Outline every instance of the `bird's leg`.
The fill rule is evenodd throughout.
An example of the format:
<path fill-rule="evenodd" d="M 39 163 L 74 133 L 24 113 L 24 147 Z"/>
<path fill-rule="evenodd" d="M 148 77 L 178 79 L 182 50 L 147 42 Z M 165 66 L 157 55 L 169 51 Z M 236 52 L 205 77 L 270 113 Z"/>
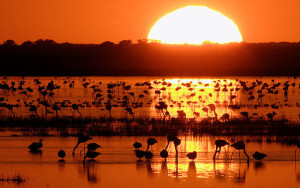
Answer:
<path fill-rule="evenodd" d="M 296 160 L 296 154 L 298 146 L 297 148 L 296 146 L 295 153 L 295 162 Z"/>
<path fill-rule="evenodd" d="M 235 150 L 232 152 L 231 160 L 232 160 L 233 154 Z"/>
<path fill-rule="evenodd" d="M 215 157 L 217 152 L 217 147 L 218 149 L 217 145 L 216 148 L 213 158 L 214 162 L 215 161 Z"/>
<path fill-rule="evenodd" d="M 244 148 L 243 150 L 244 152 L 248 159 L 247 160 L 248 165 L 249 163 L 249 157 L 246 152 Z"/>
<path fill-rule="evenodd" d="M 75 146 L 73 150 L 72 155 L 75 155 L 75 151 L 79 144 L 79 141 L 76 146 Z"/>

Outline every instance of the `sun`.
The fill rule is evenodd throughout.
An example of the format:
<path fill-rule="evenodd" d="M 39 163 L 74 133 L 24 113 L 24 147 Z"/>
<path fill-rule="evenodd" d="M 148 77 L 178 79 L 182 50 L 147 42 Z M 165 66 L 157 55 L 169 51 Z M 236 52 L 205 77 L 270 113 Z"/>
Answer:
<path fill-rule="evenodd" d="M 233 42 L 242 42 L 242 37 L 238 27 L 233 21 L 219 12 L 216 11 L 203 6 L 187 6 L 176 10 L 164 16 L 157 21 L 151 29 L 148 35 L 149 42 L 154 41 L 158 41 L 162 43 L 171 44 L 201 44 L 208 41 L 212 43 L 221 43 L 221 44 Z"/>

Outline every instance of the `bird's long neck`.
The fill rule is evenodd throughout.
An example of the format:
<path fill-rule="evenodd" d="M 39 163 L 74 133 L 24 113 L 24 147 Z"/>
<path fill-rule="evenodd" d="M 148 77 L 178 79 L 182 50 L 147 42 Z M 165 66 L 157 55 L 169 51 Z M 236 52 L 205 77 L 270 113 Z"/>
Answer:
<path fill-rule="evenodd" d="M 246 152 L 244 148 L 243 150 L 248 159 L 248 163 L 249 161 L 249 157 Z"/>
<path fill-rule="evenodd" d="M 149 146 L 150 146 L 148 143 L 147 147 L 146 152 L 149 150 Z"/>
<path fill-rule="evenodd" d="M 75 151 L 78 146 L 80 143 L 78 142 L 76 146 L 75 146 L 73 150 L 72 155 L 75 155 Z"/>
<path fill-rule="evenodd" d="M 165 149 L 165 151 L 168 147 L 170 142 L 169 140 Z"/>

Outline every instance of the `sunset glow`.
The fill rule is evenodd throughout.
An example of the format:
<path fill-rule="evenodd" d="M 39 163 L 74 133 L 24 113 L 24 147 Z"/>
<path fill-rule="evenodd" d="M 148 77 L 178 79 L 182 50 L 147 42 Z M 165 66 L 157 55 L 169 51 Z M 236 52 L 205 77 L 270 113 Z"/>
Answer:
<path fill-rule="evenodd" d="M 238 28 L 236 24 L 231 20 L 225 16 L 218 12 L 203 6 L 189 6 L 176 10 L 164 16 L 157 21 L 151 29 L 147 38 L 151 41 L 158 41 L 162 43 L 173 44 L 201 44 L 207 41 L 214 43 L 219 43 L 240 42 L 242 41 L 242 37 Z"/>

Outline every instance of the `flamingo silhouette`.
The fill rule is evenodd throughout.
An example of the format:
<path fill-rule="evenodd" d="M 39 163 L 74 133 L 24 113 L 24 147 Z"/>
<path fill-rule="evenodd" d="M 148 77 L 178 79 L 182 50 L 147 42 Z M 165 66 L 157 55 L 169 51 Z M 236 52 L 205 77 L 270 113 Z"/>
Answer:
<path fill-rule="evenodd" d="M 160 156 L 165 159 L 165 162 L 168 156 L 168 151 L 165 149 L 160 152 Z"/>
<path fill-rule="evenodd" d="M 91 151 L 87 151 L 87 153 L 86 153 L 84 158 L 83 163 L 85 163 L 86 158 L 94 159 L 95 158 L 101 154 L 99 152 Z"/>
<path fill-rule="evenodd" d="M 146 152 L 141 150 L 135 150 L 136 156 L 136 157 L 140 159 L 144 157 Z"/>
<path fill-rule="evenodd" d="M 153 144 L 157 143 L 157 140 L 154 138 L 149 138 L 147 141 L 147 147 L 146 152 L 148 152 L 150 146 L 155 145 Z"/>
<path fill-rule="evenodd" d="M 43 143 L 41 142 L 44 140 L 40 139 L 39 142 L 34 142 L 30 145 L 28 147 L 31 151 L 35 151 L 41 149 L 43 147 Z"/>
<path fill-rule="evenodd" d="M 139 150 L 140 147 L 141 149 L 142 145 L 142 144 L 136 141 L 133 145 L 135 149 L 135 150 Z"/>
<path fill-rule="evenodd" d="M 63 151 L 62 149 L 58 151 L 58 157 L 62 158 L 62 160 L 65 156 L 66 155 L 64 149 Z"/>
<path fill-rule="evenodd" d="M 235 143 L 231 145 L 229 145 L 233 147 L 237 150 L 239 150 L 239 159 L 240 157 L 240 150 L 243 150 L 245 155 L 246 155 L 248 159 L 247 162 L 248 164 L 249 162 L 249 157 L 246 152 L 245 149 L 245 143 L 243 141 L 239 141 Z M 234 152 L 233 150 L 232 154 L 232 156 Z"/>
<path fill-rule="evenodd" d="M 195 151 L 192 152 L 187 154 L 187 156 L 189 159 L 194 160 L 197 156 L 197 152 Z"/>
<path fill-rule="evenodd" d="M 76 148 L 80 145 L 78 144 L 84 143 L 84 145 L 87 141 L 93 139 L 91 137 L 84 135 L 79 135 L 78 138 L 77 144 L 74 148 L 72 154 L 73 155 L 75 155 L 75 152 Z M 84 147 L 85 149 L 85 144 Z"/>
<path fill-rule="evenodd" d="M 263 153 L 258 152 L 256 151 L 253 155 L 254 159 L 261 161 L 260 160 L 265 158 L 266 156 L 267 158 L 267 155 Z"/>
<path fill-rule="evenodd" d="M 215 142 L 216 148 L 213 158 L 214 161 L 215 159 L 216 153 L 220 153 L 221 151 L 221 147 L 223 147 L 227 145 L 229 145 L 229 143 L 227 141 L 223 140 L 216 140 Z M 225 152 L 226 154 L 226 149 Z"/>

